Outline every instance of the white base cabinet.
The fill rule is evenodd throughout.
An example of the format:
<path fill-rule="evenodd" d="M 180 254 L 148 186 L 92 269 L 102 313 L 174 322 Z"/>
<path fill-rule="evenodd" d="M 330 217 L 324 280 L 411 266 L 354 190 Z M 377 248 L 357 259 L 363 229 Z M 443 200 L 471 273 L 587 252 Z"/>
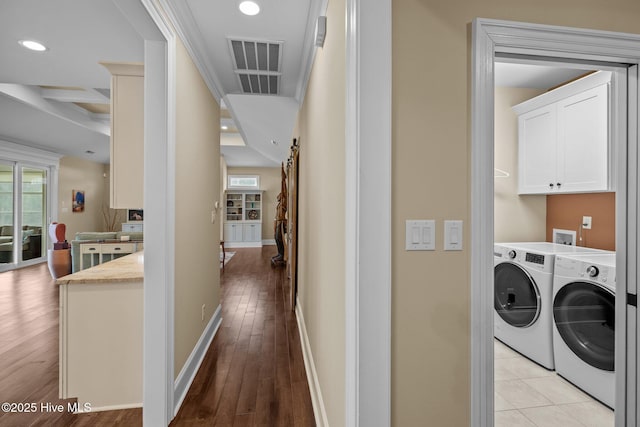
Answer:
<path fill-rule="evenodd" d="M 519 194 L 548 194 L 610 191 L 614 190 L 613 167 L 613 157 L 609 140 L 610 109 L 609 90 L 610 72 L 598 72 L 513 107 L 518 116 L 518 125 L 519 151 L 518 190 Z"/>

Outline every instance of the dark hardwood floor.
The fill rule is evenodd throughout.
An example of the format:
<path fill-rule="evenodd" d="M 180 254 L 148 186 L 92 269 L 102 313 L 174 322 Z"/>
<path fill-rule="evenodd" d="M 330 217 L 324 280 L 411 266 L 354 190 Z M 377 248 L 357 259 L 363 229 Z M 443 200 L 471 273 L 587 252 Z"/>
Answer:
<path fill-rule="evenodd" d="M 283 269 L 271 269 L 269 259 L 275 252 L 274 245 L 262 248 L 229 249 L 236 253 L 221 275 L 222 324 L 208 351 L 180 410 L 170 426 L 315 426 L 295 315 L 287 308 L 288 284 Z M 38 411 L 28 413 L 0 413 L 0 426 L 142 426 L 142 409 L 100 412 L 77 415 L 66 412 L 58 413 L 41 411 L 40 405 L 48 403 L 65 407 L 74 400 L 63 401 L 58 399 L 58 290 L 49 274 L 45 263 L 35 266 L 0 274 L 0 402 L 36 403 Z"/>

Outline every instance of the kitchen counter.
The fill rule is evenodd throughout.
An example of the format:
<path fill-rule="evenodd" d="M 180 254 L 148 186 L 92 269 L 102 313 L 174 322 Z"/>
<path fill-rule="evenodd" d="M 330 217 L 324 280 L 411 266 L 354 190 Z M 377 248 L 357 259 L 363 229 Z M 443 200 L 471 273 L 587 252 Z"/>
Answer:
<path fill-rule="evenodd" d="M 89 403 L 93 411 L 122 409 L 142 407 L 143 343 L 143 315 L 144 309 L 143 294 L 143 252 L 139 251 L 60 278 L 56 281 L 60 292 L 60 330 L 59 397 L 63 399 L 76 398 L 80 408 Z"/>
<path fill-rule="evenodd" d="M 144 261 L 143 251 L 141 251 L 80 271 L 60 278 L 56 280 L 56 284 L 60 285 L 69 284 L 97 284 L 102 283 L 107 284 L 111 283 L 132 282 L 142 282 L 144 275 Z"/>

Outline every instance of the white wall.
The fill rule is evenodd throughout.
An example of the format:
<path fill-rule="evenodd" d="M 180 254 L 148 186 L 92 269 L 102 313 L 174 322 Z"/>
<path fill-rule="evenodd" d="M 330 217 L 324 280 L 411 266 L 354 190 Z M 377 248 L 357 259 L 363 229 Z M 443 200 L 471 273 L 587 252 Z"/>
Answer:
<path fill-rule="evenodd" d="M 495 178 L 494 216 L 495 242 L 534 241 L 546 241 L 546 195 L 527 195 L 521 196 L 517 195 L 518 172 L 518 132 L 517 117 L 511 107 L 540 94 L 541 90 L 497 87 L 495 91 L 495 167 L 507 172 L 511 175 L 507 178 Z"/>

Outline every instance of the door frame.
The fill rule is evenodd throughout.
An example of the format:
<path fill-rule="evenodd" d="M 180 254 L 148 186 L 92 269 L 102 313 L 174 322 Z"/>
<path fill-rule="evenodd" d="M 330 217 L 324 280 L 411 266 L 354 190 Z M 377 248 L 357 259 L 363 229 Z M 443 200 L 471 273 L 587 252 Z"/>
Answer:
<path fill-rule="evenodd" d="M 640 62 L 640 35 L 629 34 L 476 18 L 472 24 L 472 59 L 471 82 L 472 99 L 471 148 L 471 416 L 471 425 L 475 427 L 492 427 L 494 422 L 493 290 L 494 192 L 493 174 L 494 154 L 494 62 L 497 54 L 510 54 L 578 61 L 595 61 L 612 64 L 631 64 L 628 85 L 622 84 L 615 87 L 625 87 L 628 98 L 629 121 L 626 127 L 612 126 L 613 135 L 628 142 L 617 146 L 616 236 L 617 262 L 616 334 L 617 350 L 623 346 L 626 337 L 627 351 L 616 351 L 616 394 L 625 397 L 616 399 L 616 427 L 635 425 L 635 375 L 627 377 L 627 372 L 635 374 L 635 334 L 627 335 L 626 325 L 629 321 L 630 331 L 635 331 L 635 309 L 631 306 L 627 315 L 627 292 L 636 295 L 635 283 L 638 277 L 637 252 L 638 240 L 638 150 L 638 102 L 639 94 L 637 67 Z"/>

